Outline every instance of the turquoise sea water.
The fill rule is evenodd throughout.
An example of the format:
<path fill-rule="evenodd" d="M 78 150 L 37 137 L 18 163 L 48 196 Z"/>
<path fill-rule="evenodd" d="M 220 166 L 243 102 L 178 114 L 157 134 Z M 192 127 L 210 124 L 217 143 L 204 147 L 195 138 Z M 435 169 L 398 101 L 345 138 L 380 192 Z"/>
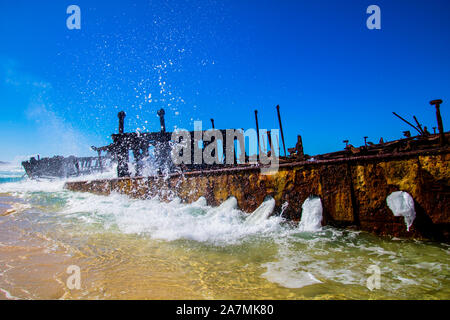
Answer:
<path fill-rule="evenodd" d="M 22 180 L 22 177 L 0 177 L 0 184 L 3 183 L 17 182 Z"/>
<path fill-rule="evenodd" d="M 15 166 L 1 166 L 0 164 L 0 184 L 2 183 L 17 182 L 23 179 L 25 174 L 24 170 L 19 167 Z"/>

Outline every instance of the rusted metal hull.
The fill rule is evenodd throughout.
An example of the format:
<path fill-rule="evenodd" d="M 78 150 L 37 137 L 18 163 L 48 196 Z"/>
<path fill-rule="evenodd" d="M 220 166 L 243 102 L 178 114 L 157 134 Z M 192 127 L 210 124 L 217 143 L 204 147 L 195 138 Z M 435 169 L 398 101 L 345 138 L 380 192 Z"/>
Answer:
<path fill-rule="evenodd" d="M 289 203 L 282 216 L 297 222 L 301 217 L 301 205 L 311 195 L 318 195 L 322 200 L 324 211 L 324 225 L 348 227 L 381 235 L 430 239 L 448 242 L 450 238 L 450 165 L 450 148 L 430 150 L 405 153 L 352 157 L 341 159 L 310 161 L 280 164 L 279 170 L 271 175 L 261 175 L 259 167 L 243 166 L 213 170 L 186 172 L 182 174 L 171 174 L 165 177 L 142 177 L 67 183 L 66 188 L 73 191 L 90 192 L 105 195 L 115 192 L 143 199 L 157 196 L 165 202 L 177 197 L 188 203 L 194 202 L 200 197 L 205 197 L 210 205 L 217 206 L 231 196 L 235 196 L 242 211 L 252 212 L 269 196 L 275 198 L 278 212 L 285 202 Z M 417 218 L 408 232 L 403 217 L 395 217 L 386 204 L 386 197 L 395 191 L 406 191 L 414 198 Z"/>
<path fill-rule="evenodd" d="M 22 162 L 22 165 L 28 177 L 33 179 L 38 178 L 62 178 L 85 175 L 103 171 L 110 166 L 111 162 L 109 158 L 103 157 L 71 157 L 65 158 L 61 156 L 54 156 L 56 157 L 39 159 L 32 158 L 28 161 Z"/>

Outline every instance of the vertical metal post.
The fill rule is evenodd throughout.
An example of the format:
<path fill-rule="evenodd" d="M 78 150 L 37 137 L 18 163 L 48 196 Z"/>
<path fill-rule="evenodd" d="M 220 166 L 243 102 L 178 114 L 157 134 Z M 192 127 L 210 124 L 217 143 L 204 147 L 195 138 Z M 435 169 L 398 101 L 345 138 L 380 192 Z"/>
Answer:
<path fill-rule="evenodd" d="M 282 125 L 281 117 L 280 112 L 280 107 L 278 104 L 277 107 L 276 106 L 278 117 L 279 123 L 281 135 L 282 140 L 283 144 L 284 153 L 285 157 L 287 156 L 286 152 L 284 136 Z"/>
<path fill-rule="evenodd" d="M 123 111 L 118 113 L 119 123 L 119 135 L 114 142 L 117 147 L 117 158 L 118 164 L 117 169 L 118 173 L 118 177 L 125 177 L 129 176 L 128 168 L 128 164 L 129 158 L 127 141 L 124 140 L 122 134 L 124 134 L 124 120 L 127 114 Z"/>
<path fill-rule="evenodd" d="M 257 139 L 257 153 L 258 153 L 257 158 L 258 160 L 258 156 L 261 152 L 260 143 L 259 131 L 258 116 L 258 112 L 259 111 L 255 110 L 255 119 L 256 123 Z"/>
<path fill-rule="evenodd" d="M 303 159 L 304 157 L 304 153 L 302 139 L 301 135 L 298 135 L 297 140 L 296 148 L 297 152 L 297 159 Z"/>
<path fill-rule="evenodd" d="M 126 113 L 123 111 L 122 111 L 118 113 L 119 123 L 119 134 L 123 134 L 124 132 L 124 120 L 126 116 Z"/>
<path fill-rule="evenodd" d="M 164 117 L 165 113 L 165 111 L 166 110 L 162 109 L 157 112 L 157 113 L 160 119 L 160 122 L 161 132 L 166 132 L 165 121 Z"/>
<path fill-rule="evenodd" d="M 212 119 L 210 119 L 212 124 L 212 129 L 215 129 L 214 119 L 210 118 Z"/>
<path fill-rule="evenodd" d="M 443 146 L 445 145 L 445 136 L 444 131 L 442 118 L 440 112 L 440 103 L 441 105 L 443 101 L 441 99 L 437 99 L 437 100 L 430 101 L 430 105 L 434 105 L 436 109 L 436 115 L 438 124 L 438 128 L 440 136 L 440 145 Z"/>
<path fill-rule="evenodd" d="M 118 164 L 117 168 L 118 176 L 119 178 L 124 177 L 129 177 L 130 175 L 128 169 L 129 155 L 129 151 L 127 142 L 120 138 L 118 138 L 117 145 L 118 149 L 117 154 L 117 158 Z"/>
<path fill-rule="evenodd" d="M 342 140 L 344 141 L 342 142 L 346 144 L 345 149 L 349 148 L 348 147 L 349 140 Z"/>
<path fill-rule="evenodd" d="M 274 153 L 273 149 L 273 146 L 271 136 L 271 132 L 269 129 L 267 132 L 268 142 L 268 147 L 267 149 L 271 148 L 270 149 L 271 155 L 272 157 Z"/>
<path fill-rule="evenodd" d="M 131 151 L 133 151 L 134 159 L 135 159 L 136 177 L 137 177 L 141 176 L 142 166 L 143 168 L 142 163 L 143 155 L 141 152 L 140 148 L 136 148 Z"/>
<path fill-rule="evenodd" d="M 101 152 L 102 152 L 101 150 L 97 150 L 98 156 L 98 162 L 101 174 L 102 172 L 103 174 L 103 168 L 101 156 Z"/>

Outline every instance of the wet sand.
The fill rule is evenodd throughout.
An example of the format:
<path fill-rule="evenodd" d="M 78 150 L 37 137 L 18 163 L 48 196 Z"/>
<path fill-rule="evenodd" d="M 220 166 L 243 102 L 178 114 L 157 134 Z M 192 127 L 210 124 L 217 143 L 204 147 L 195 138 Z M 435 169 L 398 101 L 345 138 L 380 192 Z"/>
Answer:
<path fill-rule="evenodd" d="M 4 216 L 12 214 L 20 210 L 25 209 L 26 206 L 24 206 L 23 202 L 16 198 L 10 196 L 6 194 L 0 194 L 0 216 Z"/>
<path fill-rule="evenodd" d="M 10 211 L 12 208 L 10 201 L 7 200 L 11 198 L 9 197 L 2 196 L 0 193 L 0 216 L 6 215 L 8 211 Z"/>
<path fill-rule="evenodd" d="M 7 206 L 0 203 L 0 215 L 4 215 L 9 208 Z"/>

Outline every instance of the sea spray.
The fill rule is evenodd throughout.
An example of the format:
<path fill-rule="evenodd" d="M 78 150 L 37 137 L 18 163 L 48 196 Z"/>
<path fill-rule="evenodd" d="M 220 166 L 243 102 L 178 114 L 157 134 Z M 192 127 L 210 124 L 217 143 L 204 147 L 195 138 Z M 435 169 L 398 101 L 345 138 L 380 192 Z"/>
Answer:
<path fill-rule="evenodd" d="M 322 217 L 323 209 L 321 201 L 319 197 L 312 196 L 305 200 L 302 206 L 302 215 L 301 220 L 299 224 L 299 230 L 302 232 L 313 232 L 320 231 L 322 228 L 321 221 L 322 223 Z"/>
<path fill-rule="evenodd" d="M 11 181 L 5 181 L 4 183 L 0 183 L 0 193 L 4 193 L 25 194 L 33 192 L 63 192 L 65 183 L 71 181 L 86 181 L 106 179 L 116 178 L 116 165 L 101 173 L 96 173 L 77 177 L 65 178 L 43 179 L 31 179 L 25 176 L 25 177 Z M 18 167 L 16 171 L 12 171 L 11 175 L 22 173 L 22 177 L 25 172 Z"/>
<path fill-rule="evenodd" d="M 271 215 L 275 207 L 275 201 L 273 198 L 269 197 L 264 202 L 249 216 L 247 218 L 245 222 L 247 224 L 253 224 L 253 225 L 262 223 L 263 222 Z"/>
<path fill-rule="evenodd" d="M 123 195 L 115 194 L 106 197 L 89 194 L 78 194 L 78 196 L 69 198 L 64 213 L 83 216 L 82 220 L 86 222 L 85 213 L 90 212 L 90 219 L 93 223 L 99 219 L 108 221 L 105 225 L 117 227 L 122 233 L 145 235 L 155 239 L 171 241 L 182 239 L 221 245 L 237 243 L 252 235 L 259 236 L 279 230 L 283 219 L 277 216 L 269 217 L 274 207 L 274 200 L 270 199 L 262 204 L 253 214 L 248 214 L 238 209 L 236 198 L 232 197 L 225 201 L 219 207 L 211 207 L 206 204 L 206 199 L 202 197 L 192 204 L 183 204 L 178 197 L 169 203 L 161 202 L 157 198 L 144 200 L 131 199 Z"/>
<path fill-rule="evenodd" d="M 415 219 L 416 215 L 414 205 L 414 201 L 410 194 L 406 192 L 400 191 L 396 191 L 398 192 L 394 192 L 387 197 L 387 204 L 395 216 L 403 216 L 404 218 L 407 229 L 408 232 Z"/>

